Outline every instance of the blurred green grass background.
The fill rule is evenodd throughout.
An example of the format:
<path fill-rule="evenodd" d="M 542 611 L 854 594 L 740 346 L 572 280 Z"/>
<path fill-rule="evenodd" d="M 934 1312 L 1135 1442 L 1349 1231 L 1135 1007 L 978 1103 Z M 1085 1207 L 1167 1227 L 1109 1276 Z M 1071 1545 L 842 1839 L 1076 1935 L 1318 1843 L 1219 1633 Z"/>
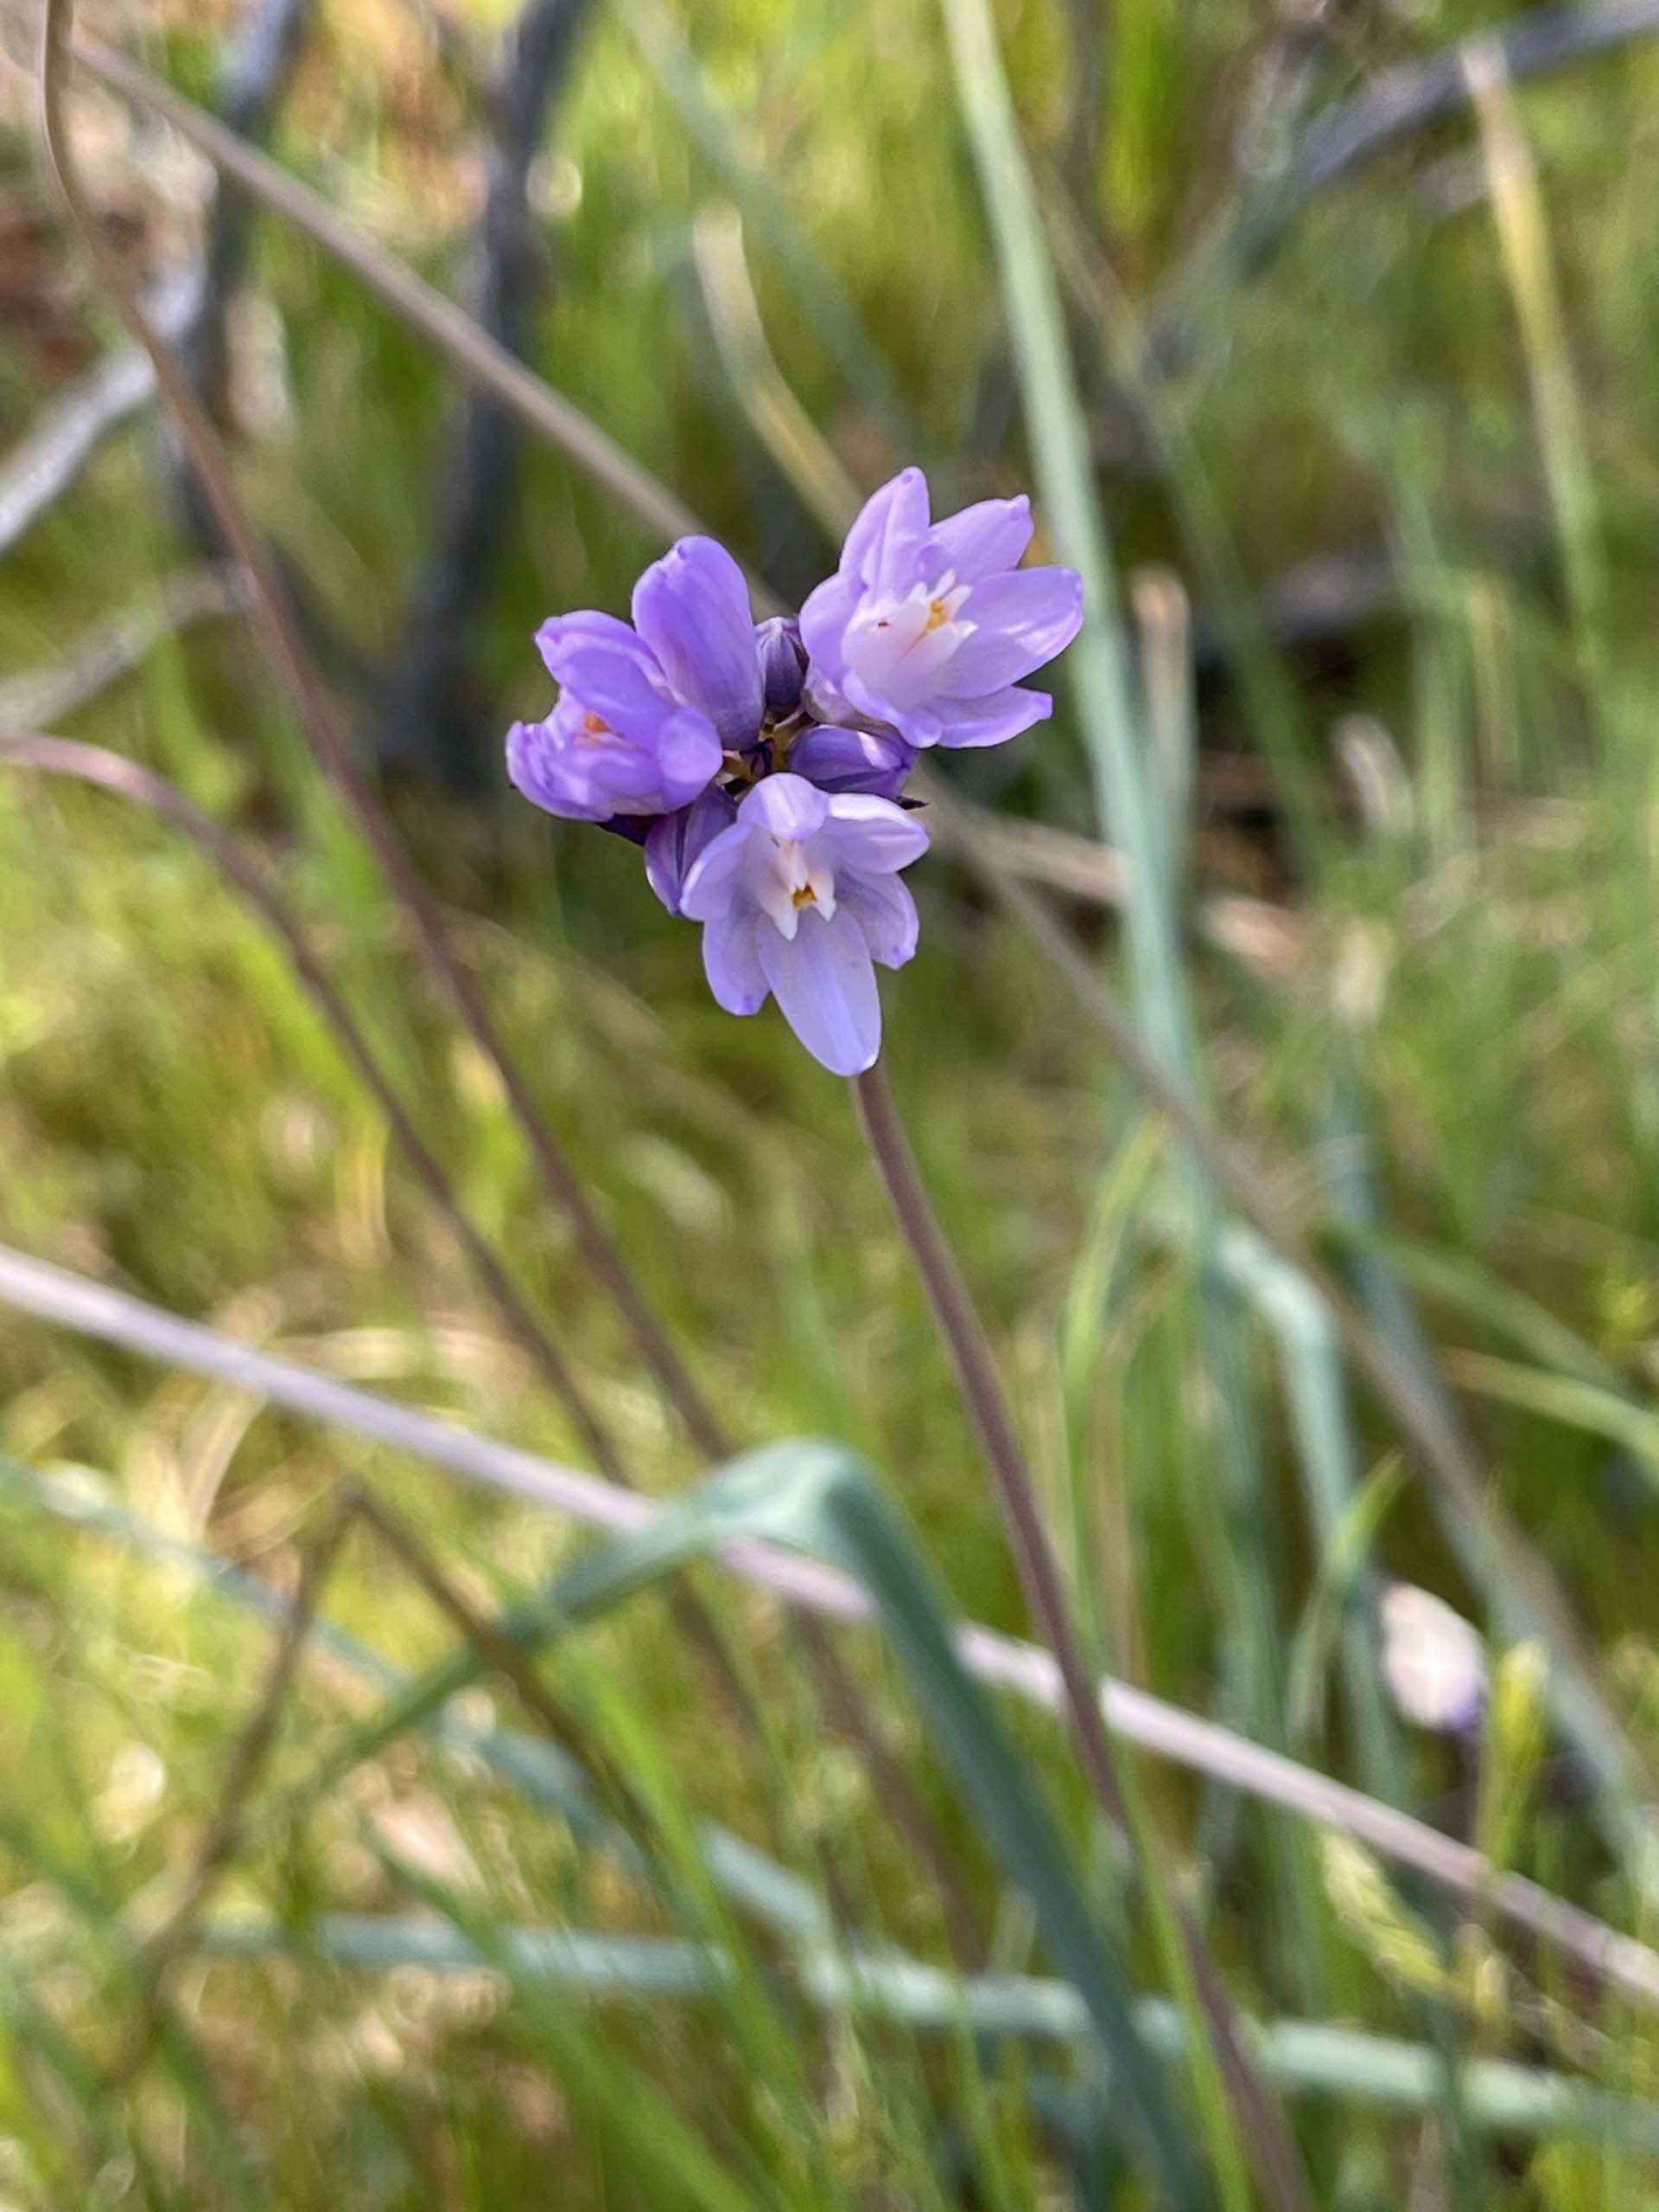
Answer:
<path fill-rule="evenodd" d="M 1232 577 L 1248 624 L 1320 559 L 1383 580 L 1380 605 L 1255 661 L 1205 658 L 1187 848 L 1195 889 L 1259 901 L 1291 956 L 1243 960 L 1188 932 L 1190 976 L 1217 1116 L 1274 1159 L 1320 1217 L 1360 1152 L 1496 1492 L 1558 1570 L 1650 1750 L 1659 1734 L 1659 948 L 1655 947 L 1653 771 L 1659 54 L 1638 44 L 1516 88 L 1563 315 L 1561 358 L 1540 362 L 1508 277 L 1473 125 L 1460 109 L 1295 213 L 1264 266 L 1248 267 L 1230 218 L 1271 209 L 1272 52 L 1311 83 L 1300 118 L 1501 20 L 1471 4 L 1334 9 L 1306 31 L 1227 0 L 998 12 L 1022 128 L 1046 205 L 1092 282 L 1067 294 L 1087 417 L 1122 574 L 1166 563 L 1208 637 Z M 120 1930 L 176 1863 L 209 1804 L 268 1639 L 244 1610 L 7 1487 L 0 1618 L 0 2204 L 283 2206 L 1141 2204 L 1106 2155 L 1068 2153 L 1078 2097 L 1052 2057 L 830 2016 L 814 2027 L 748 1979 L 695 2003 L 577 2001 L 410 1956 L 366 1975 L 296 1953 L 281 1962 L 192 1961 L 155 2059 L 117 2100 L 99 2095 L 126 1999 Z M 757 196 L 873 334 L 901 429 L 826 344 L 821 302 L 748 208 L 747 257 L 778 366 L 862 491 L 920 457 L 938 505 L 1027 481 L 1020 401 L 993 254 L 941 21 L 925 0 L 599 8 L 561 103 L 536 186 L 552 276 L 534 363 L 761 570 L 798 597 L 834 559 L 809 497 L 781 472 L 722 359 L 699 280 L 695 226 L 734 185 L 686 127 L 688 68 Z M 580 1443 L 504 1333 L 276 954 L 164 826 L 99 794 L 23 778 L 0 785 L 0 1156 L 7 1240 L 554 1457 Z M 889 1477 L 967 1612 L 1020 1628 L 1019 1602 L 963 1419 L 836 1087 L 772 1016 L 737 1023 L 708 1000 L 694 935 L 657 908 L 628 855 L 526 810 L 411 784 L 394 795 L 458 938 L 607 1217 L 731 1428 L 847 1439 Z M 1219 1506 L 1194 1287 L 1169 1150 L 1057 980 L 946 858 L 930 862 L 922 952 L 885 990 L 894 1086 L 989 1322 L 1081 1608 L 1102 1663 L 1196 1709 L 1226 1712 L 1227 1624 L 1244 1569 Z M 193 628 L 67 724 L 253 830 L 634 1465 L 666 1493 L 697 1471 L 550 1216 L 490 1075 L 436 1004 L 239 623 Z M 477 1599 L 550 1570 L 570 1540 L 543 1516 L 14 1317 L 0 1331 L 0 1447 L 280 1586 L 343 1473 L 364 1473 L 414 1521 Z M 1347 1888 L 1311 1853 L 1311 1919 L 1290 1925 L 1278 1828 L 1146 1764 L 1142 1783 L 1241 1997 L 1654 2093 L 1652 2025 L 1565 1983 L 1424 1896 Z M 686 1821 L 713 1816 L 818 1882 L 827 1860 L 866 1926 L 948 1958 L 939 1904 L 866 1771 L 828 1735 L 773 1607 L 709 1578 L 772 1725 L 757 1760 L 651 1600 L 587 1643 L 563 1687 L 626 1766 L 687 1865 Z M 239 452 L 261 517 L 372 663 L 391 649 L 430 528 L 445 367 L 309 246 L 262 221 L 251 283 L 276 310 L 283 405 Z M 400 1743 L 237 1863 L 224 1902 L 276 1914 L 402 1911 L 447 1898 L 455 1924 L 664 1931 L 679 1923 L 478 1762 Z M 385 241 L 455 285 L 478 197 L 478 119 L 416 8 L 328 6 L 312 32 L 274 149 Z M 1297 2105 L 1319 2202 L 1635 2206 L 1656 2186 L 1652 2146 L 1469 2131 L 1449 2091 L 1403 2117 L 1356 2094 Z M 0 568 L 0 671 L 40 667 L 189 557 L 159 498 L 152 429 L 116 435 Z M 1547 1742 L 1531 1653 L 1504 1660 L 1484 1793 L 1471 1813 L 1451 1747 L 1406 1741 L 1410 1803 L 1611 1918 L 1639 1924 L 1628 1874 L 1597 1843 L 1571 1760 Z M 528 645 L 550 610 L 618 607 L 653 548 L 565 459 L 528 448 L 476 646 L 480 691 L 502 728 L 546 688 Z M 1315 1605 L 1321 1548 L 1274 1337 L 1249 1321 L 1249 1415 L 1267 1470 L 1271 1605 L 1287 1645 Z M 849 1644 L 978 1902 L 989 1960 L 1039 1963 L 1023 1908 L 961 1811 L 901 1684 L 871 1643 Z M 1490 1621 L 1362 1401 L 1343 1438 L 1390 1573 Z M 1012 814 L 1097 833 L 1081 721 L 1061 685 L 1056 721 L 963 786 Z M 326 1611 L 399 1666 L 449 1632 L 395 1568 L 354 1538 Z M 326 1663 L 307 1671 L 280 1735 L 276 1772 L 290 1782 L 340 1733 L 361 1691 Z M 63 385 L 29 321 L 0 349 L 0 431 L 18 439 Z M 209 95 L 226 24 L 191 7 L 147 19 L 153 65 Z M 1560 536 L 1562 454 L 1540 439 L 1536 378 L 1564 371 L 1586 448 L 1569 456 L 1588 613 Z M 60 232 L 42 282 L 77 356 L 115 341 Z M 1351 1719 L 1334 1692 L 1289 1718 L 1287 1746 L 1328 1771 L 1355 1774 Z M 8 205 L 45 207 L 23 128 L 23 72 L 6 79 Z M 104 188 L 150 202 L 156 142 L 114 135 Z M 1054 1732 L 1019 1723 L 1022 1745 L 1088 1837 Z M 1286 824 L 1287 763 L 1312 793 L 1311 845 Z M 1087 907 L 1078 940 L 1103 962 L 1116 933 Z"/>

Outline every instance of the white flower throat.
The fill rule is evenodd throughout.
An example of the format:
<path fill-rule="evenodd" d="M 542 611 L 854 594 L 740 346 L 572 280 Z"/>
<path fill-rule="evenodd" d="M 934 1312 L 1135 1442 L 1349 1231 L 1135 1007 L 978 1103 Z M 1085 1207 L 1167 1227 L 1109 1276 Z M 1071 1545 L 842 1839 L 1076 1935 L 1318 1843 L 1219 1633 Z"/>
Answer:
<path fill-rule="evenodd" d="M 833 917 L 836 906 L 834 869 L 822 853 L 813 854 L 810 842 L 773 837 L 769 852 L 763 849 L 754 893 L 762 911 L 787 941 L 795 938 L 802 913 L 813 908 L 827 921 Z"/>
<path fill-rule="evenodd" d="M 904 597 L 889 595 L 865 600 L 848 626 L 843 648 L 848 666 L 874 693 L 898 706 L 912 705 L 935 688 L 937 677 L 977 626 L 959 617 L 970 587 L 957 584 L 949 570 L 934 583 L 918 582 Z"/>

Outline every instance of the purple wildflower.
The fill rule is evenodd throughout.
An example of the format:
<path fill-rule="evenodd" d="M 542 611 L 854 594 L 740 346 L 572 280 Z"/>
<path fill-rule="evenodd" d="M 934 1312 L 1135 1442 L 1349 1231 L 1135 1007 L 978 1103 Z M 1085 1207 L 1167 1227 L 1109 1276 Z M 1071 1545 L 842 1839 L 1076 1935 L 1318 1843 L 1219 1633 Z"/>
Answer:
<path fill-rule="evenodd" d="M 830 1071 L 850 1077 L 873 1065 L 880 1047 L 880 1008 L 873 963 L 900 967 L 915 951 L 918 925 L 913 901 L 896 874 L 927 849 L 928 835 L 914 817 L 886 799 L 862 793 L 826 794 L 797 774 L 780 772 L 759 781 L 739 803 L 734 821 L 709 841 L 687 870 L 680 891 L 680 912 L 704 924 L 703 964 L 716 1001 L 733 1014 L 753 1014 L 771 993 L 802 1044 Z"/>
<path fill-rule="evenodd" d="M 537 639 L 561 695 L 543 722 L 514 724 L 507 741 L 509 774 L 525 796 L 555 815 L 594 822 L 642 847 L 650 886 L 670 912 L 702 923 L 704 965 L 716 1000 L 732 1013 L 753 1014 L 771 995 L 805 1047 L 834 1072 L 855 1075 L 873 1065 L 880 1046 L 880 1008 L 874 965 L 903 966 L 917 949 L 917 910 L 898 873 L 927 849 L 927 833 L 899 801 L 920 747 L 999 743 L 1049 714 L 1052 701 L 1020 681 L 1068 645 L 1081 623 L 1081 580 L 1066 569 L 1018 569 L 1033 532 L 1027 500 L 986 501 L 934 525 L 922 472 L 908 468 L 868 501 L 848 535 L 838 574 L 812 594 L 800 616 L 754 623 L 742 572 L 725 549 L 706 537 L 683 538 L 642 575 L 632 597 L 632 626 L 592 610 L 548 620 Z"/>
<path fill-rule="evenodd" d="M 555 814 L 582 820 L 665 814 L 696 799 L 715 779 L 725 750 L 754 744 L 763 712 L 761 654 L 741 572 L 729 553 L 710 538 L 682 539 L 642 575 L 632 596 L 633 628 L 603 613 L 581 612 L 548 620 L 537 632 L 537 645 L 562 692 L 554 710 L 542 723 L 514 725 L 507 741 L 508 773 L 524 796 Z"/>
<path fill-rule="evenodd" d="M 912 747 L 991 745 L 1013 737 L 1052 712 L 1049 695 L 1022 687 L 1021 679 L 1053 658 L 1074 639 L 1082 623 L 1082 579 L 1066 568 L 1017 568 L 1033 533 L 1028 499 L 988 500 L 933 524 L 925 477 L 911 467 L 869 499 L 848 533 L 837 575 L 815 589 L 801 612 L 801 634 L 809 653 L 808 707 L 826 721 L 882 724 Z"/>

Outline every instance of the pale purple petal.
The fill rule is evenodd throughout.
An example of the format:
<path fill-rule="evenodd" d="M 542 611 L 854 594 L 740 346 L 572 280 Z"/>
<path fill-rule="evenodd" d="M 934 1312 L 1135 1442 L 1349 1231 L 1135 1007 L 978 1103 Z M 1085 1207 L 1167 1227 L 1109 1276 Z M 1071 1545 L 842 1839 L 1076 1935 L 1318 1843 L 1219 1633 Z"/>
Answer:
<path fill-rule="evenodd" d="M 833 1073 L 852 1077 L 873 1065 L 880 1047 L 880 1008 L 871 956 L 858 919 L 850 910 L 841 909 L 827 922 L 818 912 L 807 911 L 792 940 L 763 925 L 757 933 L 760 967 L 786 1020 L 806 1049 Z"/>
<path fill-rule="evenodd" d="M 830 820 L 821 839 L 830 849 L 836 871 L 852 870 L 861 874 L 888 874 L 907 866 L 929 849 L 930 838 L 918 815 L 880 798 L 861 794 L 835 795 L 829 801 Z"/>
<path fill-rule="evenodd" d="M 641 575 L 632 597 L 634 624 L 676 696 L 707 715 L 728 747 L 751 744 L 759 729 L 762 703 L 760 669 L 747 584 L 734 556 L 711 537 L 692 537 L 681 540 Z"/>
<path fill-rule="evenodd" d="M 975 583 L 1001 570 L 1015 569 L 1029 545 L 1033 531 L 1029 499 L 1023 494 L 1012 499 L 990 499 L 977 503 L 934 525 L 926 542 L 926 554 L 934 556 L 938 570 L 950 572 L 957 583 Z"/>
<path fill-rule="evenodd" d="M 579 610 L 545 620 L 536 632 L 536 642 L 550 673 L 562 683 L 567 680 L 561 663 L 571 650 L 583 645 L 604 646 L 631 658 L 635 664 L 654 672 L 656 661 L 633 630 L 614 615 L 594 610 Z"/>
<path fill-rule="evenodd" d="M 676 712 L 658 725 L 654 740 L 663 797 L 668 809 L 689 804 L 706 789 L 720 770 L 721 756 L 719 739 L 704 716 L 689 709 Z"/>
<path fill-rule="evenodd" d="M 751 842 L 752 828 L 741 818 L 714 836 L 684 873 L 680 889 L 678 911 L 691 919 L 707 922 L 729 913 L 738 895 L 737 878 Z"/>
<path fill-rule="evenodd" d="M 855 917 L 873 959 L 893 969 L 906 963 L 916 951 L 919 926 L 915 902 L 906 886 L 895 875 L 859 877 L 848 880 L 840 890 L 838 912 L 849 911 Z"/>
<path fill-rule="evenodd" d="M 596 743 L 582 729 L 582 709 L 567 696 L 543 723 L 515 723 L 506 741 L 509 777 L 524 795 L 548 810 L 566 818 L 598 822 L 620 812 L 650 815 L 664 810 L 661 770 L 654 752 L 611 733 Z"/>
<path fill-rule="evenodd" d="M 689 805 L 653 822 L 644 844 L 645 870 L 651 887 L 671 914 L 682 912 L 681 896 L 688 873 L 709 844 L 735 820 L 736 807 L 730 797 L 717 788 L 709 788 Z"/>
<path fill-rule="evenodd" d="M 818 725 L 802 731 L 790 744 L 788 757 L 791 770 L 828 792 L 863 792 L 893 800 L 900 794 L 914 762 L 914 750 L 895 736 L 851 728 Z"/>
<path fill-rule="evenodd" d="M 653 723 L 672 712 L 694 712 L 677 703 L 654 671 L 654 663 L 645 664 L 609 645 L 575 640 L 562 645 L 554 657 L 559 664 L 555 671 L 566 696 L 616 728 Z M 700 714 L 696 719 L 713 728 Z"/>
<path fill-rule="evenodd" d="M 855 575 L 843 572 L 818 585 L 805 601 L 799 619 L 801 638 L 810 658 L 807 682 L 810 698 L 814 698 L 820 686 L 838 684 L 845 664 L 842 646 L 845 632 L 857 609 L 862 589 Z M 815 711 L 826 712 L 827 708 L 817 705 Z"/>
<path fill-rule="evenodd" d="M 570 781 L 556 744 L 551 741 L 545 724 L 518 721 L 512 725 L 506 738 L 506 766 L 510 780 L 524 796 L 545 810 L 572 819 L 600 819 L 613 810 L 582 791 Z"/>
<path fill-rule="evenodd" d="M 973 587 L 961 611 L 974 627 L 941 673 L 937 689 L 952 697 L 978 698 L 1014 683 L 1060 653 L 1077 634 L 1083 618 L 1081 577 L 1064 568 L 1033 568 L 995 576 Z"/>
<path fill-rule="evenodd" d="M 758 939 L 775 936 L 753 912 L 738 915 L 723 914 L 708 923 L 703 931 L 702 953 L 705 973 L 716 1001 L 727 1011 L 738 1015 L 753 1014 L 764 1002 L 770 987 L 760 962 Z"/>
<path fill-rule="evenodd" d="M 821 829 L 832 810 L 832 802 L 799 775 L 785 772 L 771 775 L 755 785 L 739 804 L 740 821 L 753 829 L 758 826 L 775 838 L 800 841 L 810 837 Z"/>
<path fill-rule="evenodd" d="M 569 819 L 602 820 L 616 814 L 658 815 L 686 804 L 705 790 L 719 769 L 721 750 L 711 724 L 691 710 L 666 704 L 653 695 L 632 703 L 636 711 L 613 720 L 594 715 L 583 700 L 567 690 L 545 721 L 515 724 L 507 739 L 508 773 L 518 788 L 535 803 Z"/>
<path fill-rule="evenodd" d="M 856 577 L 865 588 L 883 591 L 906 588 L 917 550 L 928 531 L 930 519 L 928 486 L 921 469 L 912 467 L 903 470 L 868 499 L 848 531 L 840 563 L 842 575 Z"/>
<path fill-rule="evenodd" d="M 1021 687 L 1013 687 L 972 700 L 937 699 L 928 703 L 931 734 L 923 742 L 963 748 L 999 744 L 1015 736 L 1052 714 L 1052 700 L 1048 694 Z"/>

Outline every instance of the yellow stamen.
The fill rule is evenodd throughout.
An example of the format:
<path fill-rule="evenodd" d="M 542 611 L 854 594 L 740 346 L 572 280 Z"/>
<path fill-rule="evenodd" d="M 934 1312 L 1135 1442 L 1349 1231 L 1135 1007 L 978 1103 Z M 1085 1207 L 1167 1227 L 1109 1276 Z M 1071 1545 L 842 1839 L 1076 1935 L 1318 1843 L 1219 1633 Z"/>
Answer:
<path fill-rule="evenodd" d="M 924 634 L 931 632 L 944 625 L 950 618 L 948 607 L 944 600 L 936 597 L 930 601 L 928 618 Z"/>
<path fill-rule="evenodd" d="M 608 733 L 608 726 L 601 716 L 590 710 L 582 715 L 582 728 L 587 733 L 596 735 Z"/>
<path fill-rule="evenodd" d="M 791 895 L 793 906 L 798 910 L 807 905 L 817 903 L 817 892 L 810 882 L 793 888 Z"/>

